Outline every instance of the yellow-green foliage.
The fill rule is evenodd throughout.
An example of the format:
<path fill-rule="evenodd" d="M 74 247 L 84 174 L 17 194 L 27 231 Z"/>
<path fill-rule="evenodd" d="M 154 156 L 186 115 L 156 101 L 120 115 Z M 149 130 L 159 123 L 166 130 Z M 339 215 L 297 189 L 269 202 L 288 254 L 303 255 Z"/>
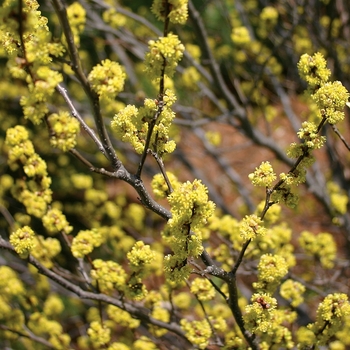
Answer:
<path fill-rule="evenodd" d="M 220 1 L 154 0 L 148 8 L 143 1 L 80 1 L 51 0 L 50 6 L 35 0 L 3 0 L 0 13 L 0 348 L 26 349 L 139 350 L 174 349 L 244 349 L 263 350 L 325 348 L 342 350 L 349 346 L 350 312 L 346 275 L 349 237 L 349 159 L 348 118 L 350 72 L 347 18 L 350 13 L 325 0 L 318 3 L 318 14 L 307 5 L 290 7 L 290 2 Z M 305 308 L 310 319 L 301 319 Z"/>

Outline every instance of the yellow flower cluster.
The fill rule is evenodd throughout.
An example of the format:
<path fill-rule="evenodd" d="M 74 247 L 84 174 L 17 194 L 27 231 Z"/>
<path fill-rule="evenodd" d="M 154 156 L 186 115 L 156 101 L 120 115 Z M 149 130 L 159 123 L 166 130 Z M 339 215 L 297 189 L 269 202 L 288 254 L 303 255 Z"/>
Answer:
<path fill-rule="evenodd" d="M 158 320 L 162 321 L 166 323 L 169 323 L 170 319 L 170 312 L 159 304 L 156 304 L 153 308 L 153 309 L 151 313 L 152 317 Z M 160 337 L 168 332 L 166 329 L 155 326 L 152 326 L 150 329 L 152 333 L 153 334 L 157 337 Z"/>
<path fill-rule="evenodd" d="M 18 300 L 24 300 L 22 299 L 25 295 L 26 291 L 21 281 L 14 270 L 7 266 L 0 266 L 0 274 L 2 277 L 0 281 L 0 322 L 7 325 L 11 329 L 16 332 L 17 331 L 23 331 L 25 319 L 23 312 L 19 309 L 14 308 L 14 302 L 18 305 Z M 14 336 L 12 332 L 2 332 L 2 337 L 6 339 L 7 338 L 13 338 Z"/>
<path fill-rule="evenodd" d="M 127 275 L 122 266 L 112 261 L 104 261 L 100 259 L 93 260 L 93 268 L 90 273 L 93 282 L 97 282 L 100 290 L 105 293 L 109 293 L 115 290 L 124 290 L 126 282 Z"/>
<path fill-rule="evenodd" d="M 43 335 L 49 334 L 49 342 L 54 345 L 54 347 L 61 350 L 66 349 L 69 345 L 71 340 L 68 334 L 64 333 L 61 325 L 58 321 L 48 319 L 45 315 L 39 312 L 33 312 L 29 317 L 28 324 L 28 328 L 36 335 L 42 336 Z"/>
<path fill-rule="evenodd" d="M 111 330 L 99 322 L 95 321 L 91 322 L 90 326 L 87 331 L 87 333 L 91 342 L 94 347 L 94 348 L 99 349 L 106 347 L 106 346 L 109 342 L 111 338 Z"/>
<path fill-rule="evenodd" d="M 212 334 L 211 328 L 207 320 L 199 321 L 189 321 L 183 318 L 180 322 L 181 328 L 185 331 L 187 339 L 193 344 L 197 345 L 199 349 L 204 349 L 208 346 L 209 340 Z"/>
<path fill-rule="evenodd" d="M 73 230 L 72 226 L 69 226 L 69 224 L 64 214 L 58 209 L 51 209 L 47 211 L 47 213 L 43 216 L 42 221 L 44 226 L 48 232 L 48 233 L 53 235 L 58 233 L 61 232 L 65 232 L 63 233 L 68 234 Z"/>
<path fill-rule="evenodd" d="M 264 236 L 267 230 L 266 228 L 261 225 L 263 225 L 263 221 L 258 217 L 254 214 L 252 215 L 246 215 L 240 223 L 240 234 L 242 238 L 246 241 L 250 239 L 252 240 L 259 236 Z"/>
<path fill-rule="evenodd" d="M 86 12 L 82 5 L 78 2 L 76 1 L 67 7 L 67 11 L 68 19 L 74 38 L 74 42 L 77 47 L 81 46 L 80 45 L 80 34 L 84 31 L 86 20 Z M 65 40 L 62 41 L 65 42 Z"/>
<path fill-rule="evenodd" d="M 346 88 L 339 81 L 331 82 L 328 81 L 330 76 L 330 70 L 325 67 L 327 63 L 321 53 L 315 53 L 312 57 L 306 54 L 302 55 L 298 64 L 299 75 L 308 83 L 311 91 L 311 96 L 320 110 L 322 117 L 325 117 L 330 124 L 335 124 L 344 119 L 344 109 L 350 95 Z"/>
<path fill-rule="evenodd" d="M 251 300 L 252 304 L 245 306 L 245 313 L 243 317 L 246 329 L 254 333 L 261 332 L 266 333 L 272 328 L 275 311 L 277 304 L 276 299 L 272 297 L 268 294 L 262 293 L 257 293 L 252 295 Z"/>
<path fill-rule="evenodd" d="M 5 143 L 9 147 L 8 156 L 8 164 L 12 170 L 17 170 L 21 165 L 26 176 L 16 180 L 15 184 L 12 188 L 12 194 L 16 199 L 25 205 L 28 214 L 30 214 L 40 218 L 46 213 L 48 204 L 52 202 L 52 192 L 50 188 L 51 180 L 48 175 L 45 161 L 35 152 L 32 142 L 29 139 L 28 131 L 22 126 L 17 126 L 7 130 Z"/>
<path fill-rule="evenodd" d="M 254 186 L 261 186 L 270 187 L 272 183 L 272 182 L 276 180 L 276 175 L 270 163 L 268 162 L 262 162 L 260 166 L 252 173 L 248 176 Z"/>
<path fill-rule="evenodd" d="M 169 279 L 179 281 L 188 277 L 189 269 L 186 265 L 187 263 L 187 258 L 191 256 L 198 257 L 203 251 L 200 229 L 205 225 L 208 219 L 214 213 L 215 204 L 208 200 L 207 188 L 202 184 L 200 180 L 194 180 L 193 183 L 187 182 L 183 184 L 168 196 L 168 200 L 171 207 L 172 218 L 168 222 L 162 234 L 163 237 L 173 250 L 174 254 L 166 256 L 164 261 L 166 274 Z"/>
<path fill-rule="evenodd" d="M 61 112 L 52 114 L 48 117 L 48 123 L 49 123 L 52 135 L 50 135 L 50 142 L 51 146 L 59 149 L 65 152 L 75 147 L 76 143 L 76 137 L 80 130 L 80 124 L 77 119 L 73 118 L 68 112 Z"/>
<path fill-rule="evenodd" d="M 28 84 L 29 92 L 28 96 L 22 96 L 20 103 L 23 108 L 24 117 L 29 119 L 35 124 L 41 123 L 42 119 L 49 111 L 47 104 L 50 97 L 54 94 L 55 88 L 57 84 L 61 83 L 63 79 L 61 74 L 57 72 L 52 70 L 47 66 L 40 66 L 36 71 L 36 77 L 35 81 Z"/>
<path fill-rule="evenodd" d="M 60 73 L 49 68 L 48 64 L 52 62 L 52 56 L 57 57 L 62 56 L 65 51 L 63 45 L 52 41 L 52 36 L 48 29 L 47 22 L 47 18 L 41 16 L 41 12 L 36 10 L 39 6 L 36 0 L 32 0 L 23 2 L 22 14 L 18 13 L 20 7 L 14 2 L 9 1 L 4 4 L 0 13 L 0 35 L 2 42 L 9 57 L 8 65 L 10 74 L 14 77 L 27 82 L 29 90 L 27 96 L 22 96 L 20 102 L 23 108 L 24 117 L 30 119 L 34 124 L 39 124 L 44 116 L 49 112 L 47 105 L 54 92 L 56 85 L 62 81 L 63 79 Z M 19 37 L 19 18 L 22 22 L 22 38 Z"/>
<path fill-rule="evenodd" d="M 213 286 L 208 279 L 202 278 L 197 278 L 192 281 L 191 286 L 191 292 L 197 296 L 199 300 L 204 301 L 213 299 L 215 296 L 215 290 Z"/>
<path fill-rule="evenodd" d="M 314 334 L 313 344 L 302 344 L 305 345 L 315 345 L 319 346 L 326 345 L 329 340 L 339 331 L 341 331 L 344 325 L 345 318 L 350 316 L 350 303 L 346 294 L 340 293 L 335 293 L 329 295 L 322 301 L 318 307 L 316 315 L 316 322 L 307 326 Z"/>
<path fill-rule="evenodd" d="M 82 258 L 86 255 L 90 254 L 94 248 L 99 247 L 103 243 L 104 239 L 100 231 L 96 229 L 90 230 L 82 230 L 74 237 L 72 242 L 71 249 L 73 256 L 77 258 Z"/>
<path fill-rule="evenodd" d="M 326 117 L 329 124 L 335 124 L 343 120 L 345 116 L 344 111 L 345 106 L 348 101 L 350 95 L 346 88 L 338 81 L 333 82 L 328 82 L 322 85 L 312 96 L 313 99 L 317 105 L 321 112 L 322 116 Z"/>
<path fill-rule="evenodd" d="M 337 247 L 332 235 L 328 233 L 320 233 L 316 235 L 308 231 L 303 231 L 299 238 L 299 243 L 301 247 L 305 250 L 306 254 L 314 257 L 319 260 L 324 268 L 333 268 L 335 260 L 337 251 Z"/>
<path fill-rule="evenodd" d="M 122 67 L 116 62 L 106 59 L 101 62 L 101 64 L 96 65 L 88 75 L 88 79 L 90 83 L 93 90 L 102 98 L 106 98 L 113 99 L 122 91 L 124 87 L 124 83 L 126 76 Z"/>
<path fill-rule="evenodd" d="M 44 303 L 43 310 L 43 312 L 46 316 L 51 317 L 57 316 L 61 314 L 64 310 L 65 307 L 63 302 L 61 298 L 56 294 L 52 292 L 47 298 Z"/>
<path fill-rule="evenodd" d="M 132 105 L 128 105 L 117 114 L 113 119 L 111 123 L 112 128 L 120 139 L 125 142 L 129 142 L 133 147 L 137 153 L 141 154 L 144 150 L 147 135 L 150 123 L 155 121 L 155 124 L 151 138 L 150 145 L 151 150 L 158 153 L 160 155 L 173 152 L 176 146 L 174 141 L 169 139 L 169 133 L 172 121 L 176 114 L 170 109 L 176 99 L 175 95 L 171 90 L 167 89 L 163 98 L 165 104 L 159 116 L 155 119 L 158 110 L 157 101 L 150 99 L 145 99 L 144 106 L 138 109 Z"/>
<path fill-rule="evenodd" d="M 184 46 L 175 34 L 170 33 L 165 37 L 161 37 L 156 41 L 150 40 L 148 44 L 149 46 L 149 50 L 146 54 L 145 59 L 145 72 L 153 79 L 158 79 L 162 75 L 163 69 L 167 76 L 171 78 L 175 72 L 178 62 L 182 59 L 185 48 Z"/>
<path fill-rule="evenodd" d="M 36 246 L 35 235 L 34 231 L 29 227 L 27 226 L 22 227 L 24 228 L 19 229 L 11 234 L 10 237 L 10 242 L 13 246 L 16 252 L 18 253 L 21 258 L 27 258 L 30 253 L 35 247 Z"/>
<path fill-rule="evenodd" d="M 128 329 L 133 329 L 137 328 L 140 324 L 140 320 L 134 318 L 126 311 L 122 310 L 117 307 L 113 305 L 108 305 L 107 308 L 107 313 L 108 317 L 116 323 Z"/>
<path fill-rule="evenodd" d="M 58 239 L 52 238 L 51 237 L 45 238 L 43 236 L 37 235 L 34 239 L 36 243 L 35 245 L 37 249 L 33 249 L 31 252 L 32 255 L 41 262 L 44 266 L 48 268 L 52 268 L 53 267 L 53 263 L 52 259 L 56 256 L 61 252 L 61 245 Z"/>
<path fill-rule="evenodd" d="M 258 265 L 258 282 L 253 284 L 254 288 L 264 292 L 270 293 L 272 295 L 276 289 L 280 284 L 281 280 L 288 272 L 288 266 L 285 260 L 282 256 L 269 254 L 265 254 L 261 256 L 260 261 Z"/>
<path fill-rule="evenodd" d="M 134 342 L 132 348 L 134 350 L 158 350 L 158 348 L 157 346 L 152 340 L 145 336 L 142 336 Z"/>
<path fill-rule="evenodd" d="M 123 26 L 125 25 L 127 21 L 127 17 L 117 12 L 117 10 L 113 8 L 110 8 L 103 12 L 102 17 L 105 22 L 114 28 L 118 28 Z"/>
<path fill-rule="evenodd" d="M 299 282 L 291 280 L 292 279 L 287 279 L 286 281 L 282 283 L 280 290 L 280 295 L 285 299 L 289 301 L 293 307 L 297 307 L 299 305 L 304 301 L 303 294 L 305 291 L 305 286 Z"/>
<path fill-rule="evenodd" d="M 296 261 L 294 253 L 294 247 L 291 243 L 292 234 L 292 230 L 288 227 L 286 223 L 282 223 L 268 228 L 265 235 L 257 237 L 250 245 L 247 254 L 250 257 L 261 257 L 262 254 L 269 253 L 273 252 L 273 253 L 283 257 L 286 261 L 287 265 L 290 267 L 295 265 Z M 269 213 L 276 206 L 274 206 L 267 212 Z M 264 220 L 265 223 L 265 217 Z"/>
<path fill-rule="evenodd" d="M 298 63 L 298 68 L 301 78 L 305 80 L 311 88 L 321 87 L 320 86 L 327 82 L 332 72 L 327 68 L 327 63 L 322 54 L 320 53 L 316 53 L 312 56 L 306 54 L 302 55 Z"/>
<path fill-rule="evenodd" d="M 318 133 L 316 124 L 312 122 L 302 122 L 302 127 L 297 134 L 300 139 L 304 141 L 305 144 L 310 150 L 319 149 L 321 148 L 326 140 L 325 136 L 320 136 Z M 295 159 L 298 156 L 294 155 Z"/>
<path fill-rule="evenodd" d="M 233 28 L 231 35 L 231 38 L 232 42 L 238 46 L 244 46 L 250 43 L 251 41 L 250 35 L 248 30 L 247 28 L 243 26 L 241 26 Z"/>
<path fill-rule="evenodd" d="M 168 186 L 162 174 L 156 174 L 153 178 L 151 182 L 152 189 L 154 194 L 156 198 L 160 199 L 161 198 L 165 198 L 170 194 Z M 181 184 L 173 173 L 169 172 L 166 173 L 173 190 L 174 189 L 178 189 Z"/>
<path fill-rule="evenodd" d="M 331 203 L 334 209 L 334 214 L 344 214 L 347 212 L 347 208 L 349 200 L 349 198 L 346 193 L 346 191 L 342 190 L 338 184 L 334 182 L 330 181 L 327 181 L 327 189 L 330 196 L 331 202 Z"/>
<path fill-rule="evenodd" d="M 150 264 L 155 258 L 155 254 L 151 249 L 149 245 L 145 245 L 142 241 L 137 241 L 130 252 L 127 253 L 127 259 L 129 260 L 131 269 L 139 274 L 141 274 L 142 270 L 144 269 L 146 265 Z"/>
<path fill-rule="evenodd" d="M 183 24 L 187 21 L 188 15 L 188 0 L 170 0 L 166 1 L 162 0 L 154 0 L 152 5 L 151 10 L 156 16 L 160 20 L 165 21 L 166 8 L 164 7 L 169 6 L 169 10 L 168 17 L 170 21 L 175 24 Z"/>

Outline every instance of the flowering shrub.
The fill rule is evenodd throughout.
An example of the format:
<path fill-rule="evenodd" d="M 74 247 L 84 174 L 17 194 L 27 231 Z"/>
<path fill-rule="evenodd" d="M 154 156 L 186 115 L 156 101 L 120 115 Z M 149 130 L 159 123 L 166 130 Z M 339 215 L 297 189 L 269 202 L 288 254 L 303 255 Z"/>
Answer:
<path fill-rule="evenodd" d="M 350 306 L 348 295 L 350 236 L 349 193 L 350 149 L 348 116 L 350 73 L 348 37 L 350 9 L 346 3 L 319 2 L 320 16 L 307 4 L 294 10 L 287 1 L 195 2 L 184 0 L 125 1 L 54 1 L 40 5 L 36 0 L 5 0 L 0 7 L 0 248 L 0 347 L 18 349 L 101 349 L 114 350 L 143 349 L 319 349 L 345 349 L 349 346 Z"/>

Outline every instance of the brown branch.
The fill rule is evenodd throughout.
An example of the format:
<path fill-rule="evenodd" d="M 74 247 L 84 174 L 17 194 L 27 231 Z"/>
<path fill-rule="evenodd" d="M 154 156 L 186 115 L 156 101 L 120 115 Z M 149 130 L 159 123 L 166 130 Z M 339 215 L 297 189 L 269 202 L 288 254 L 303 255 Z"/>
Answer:
<path fill-rule="evenodd" d="M 108 134 L 101 114 L 99 98 L 98 94 L 94 91 L 92 89 L 83 70 L 77 47 L 75 46 L 74 37 L 68 19 L 67 12 L 62 0 L 52 0 L 56 12 L 63 30 L 68 46 L 68 50 L 72 63 L 72 68 L 76 76 L 80 82 L 92 106 L 95 123 L 106 157 L 110 160 L 115 170 L 118 170 L 122 165 L 122 163 L 117 156 Z"/>
<path fill-rule="evenodd" d="M 72 292 L 83 299 L 93 300 L 113 305 L 128 312 L 133 316 L 145 322 L 165 329 L 176 334 L 182 338 L 186 339 L 184 331 L 175 323 L 167 323 L 154 318 L 149 315 L 149 310 L 143 307 L 137 306 L 128 302 L 120 300 L 110 296 L 100 293 L 95 293 L 86 291 L 71 282 L 60 276 L 44 266 L 35 258 L 31 255 L 28 256 L 27 262 L 37 268 L 39 273 L 49 278 L 67 290 Z M 18 256 L 11 244 L 0 237 L 0 248 L 3 248 Z"/>
<path fill-rule="evenodd" d="M 57 348 L 48 341 L 47 340 L 36 335 L 31 332 L 27 331 L 27 333 L 26 333 L 12 329 L 6 325 L 0 324 L 0 330 L 1 330 L 13 333 L 19 335 L 20 337 L 24 337 L 29 339 L 33 341 L 41 344 L 45 346 L 50 349 L 55 349 Z"/>
<path fill-rule="evenodd" d="M 337 127 L 335 125 L 331 125 L 333 130 L 337 135 L 341 141 L 342 141 L 346 148 L 350 151 L 350 146 L 345 139 L 341 134 Z"/>

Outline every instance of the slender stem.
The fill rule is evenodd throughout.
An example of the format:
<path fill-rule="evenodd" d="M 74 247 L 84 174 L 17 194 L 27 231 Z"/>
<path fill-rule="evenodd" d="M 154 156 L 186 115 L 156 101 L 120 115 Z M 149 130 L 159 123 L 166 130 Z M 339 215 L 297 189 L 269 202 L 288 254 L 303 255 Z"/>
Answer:
<path fill-rule="evenodd" d="M 83 128 L 92 139 L 98 147 L 100 152 L 106 156 L 107 158 L 106 152 L 101 142 L 97 136 L 96 135 L 93 129 L 90 128 L 79 113 L 75 107 L 66 89 L 60 84 L 56 85 L 56 90 L 61 94 L 69 108 L 73 117 L 77 119 L 79 121 Z"/>
<path fill-rule="evenodd" d="M 244 243 L 234 266 L 232 269 L 229 274 L 233 277 L 235 276 L 237 271 L 243 260 L 244 255 L 246 251 L 246 250 L 251 242 L 251 238 Z"/>
<path fill-rule="evenodd" d="M 10 228 L 11 229 L 12 229 L 15 223 L 15 221 L 13 217 L 6 207 L 4 205 L 0 204 L 0 212 L 3 216 L 7 222 Z"/>
<path fill-rule="evenodd" d="M 231 277 L 228 283 L 229 298 L 228 303 L 228 304 L 241 331 L 243 335 L 247 342 L 253 350 L 258 350 L 259 346 L 256 339 L 254 335 L 249 332 L 245 327 L 241 310 L 238 304 L 238 298 L 239 300 L 238 293 L 236 279 L 235 275 L 231 275 Z"/>
<path fill-rule="evenodd" d="M 75 46 L 74 37 L 68 19 L 67 12 L 62 0 L 52 0 L 56 12 L 60 21 L 68 46 L 68 50 L 72 63 L 72 68 L 76 76 L 80 82 L 92 106 L 95 123 L 104 151 L 105 156 L 110 160 L 115 170 L 118 170 L 122 165 L 122 163 L 117 156 L 112 144 L 104 123 L 101 113 L 99 98 L 98 94 L 94 91 L 92 89 L 83 70 L 77 47 Z"/>
<path fill-rule="evenodd" d="M 168 176 L 165 169 L 164 163 L 162 159 L 156 152 L 150 151 L 152 155 L 156 161 L 162 174 L 165 181 L 167 185 L 169 194 L 173 192 L 173 189 Z"/>
<path fill-rule="evenodd" d="M 45 339 L 38 336 L 37 336 L 31 332 L 27 331 L 27 333 L 22 332 L 17 330 L 15 330 L 5 325 L 1 324 L 0 325 L 0 330 L 10 332 L 18 335 L 21 337 L 27 338 L 35 342 L 39 343 L 43 345 L 47 348 L 52 349 L 56 349 L 56 347 L 50 343 L 50 342 Z"/>
<path fill-rule="evenodd" d="M 331 125 L 333 130 L 337 135 L 343 143 L 348 150 L 350 151 L 350 146 L 345 139 L 341 134 L 338 129 L 335 125 Z"/>
<path fill-rule="evenodd" d="M 149 148 L 153 131 L 157 121 L 164 108 L 164 104 L 163 101 L 159 101 L 158 106 L 158 108 L 154 116 L 149 124 L 148 130 L 145 143 L 144 150 L 142 154 L 138 169 L 136 173 L 136 177 L 140 179 L 142 171 L 146 158 Z"/>

